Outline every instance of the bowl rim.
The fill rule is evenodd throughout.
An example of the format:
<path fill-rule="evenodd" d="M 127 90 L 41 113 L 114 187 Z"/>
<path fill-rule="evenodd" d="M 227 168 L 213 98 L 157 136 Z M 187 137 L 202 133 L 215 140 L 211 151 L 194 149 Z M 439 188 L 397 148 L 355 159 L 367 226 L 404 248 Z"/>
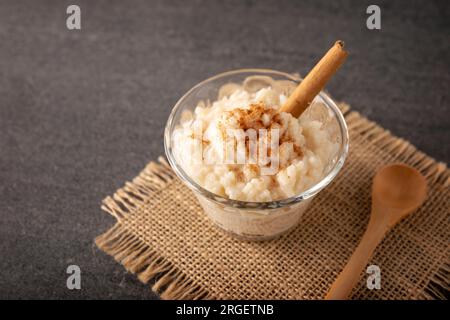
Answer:
<path fill-rule="evenodd" d="M 165 127 L 164 134 L 164 149 L 169 162 L 176 175 L 192 190 L 197 194 L 202 195 L 219 204 L 236 208 L 252 210 L 257 209 L 274 209 L 288 206 L 311 198 L 333 181 L 336 176 L 342 168 L 348 154 L 349 144 L 349 137 L 347 125 L 344 116 L 331 97 L 323 91 L 319 92 L 318 96 L 322 99 L 327 107 L 333 111 L 338 121 L 342 139 L 340 146 L 339 154 L 335 164 L 328 174 L 315 184 L 306 190 L 294 196 L 284 199 L 265 202 L 255 202 L 236 200 L 219 195 L 207 190 L 194 181 L 183 169 L 176 161 L 172 151 L 171 140 L 171 136 L 174 118 L 178 110 L 183 103 L 194 91 L 208 83 L 227 76 L 235 75 L 244 73 L 267 74 L 282 76 L 297 83 L 303 79 L 299 76 L 271 69 L 248 68 L 246 69 L 237 69 L 217 74 L 200 82 L 186 92 L 176 103 L 172 109 Z"/>

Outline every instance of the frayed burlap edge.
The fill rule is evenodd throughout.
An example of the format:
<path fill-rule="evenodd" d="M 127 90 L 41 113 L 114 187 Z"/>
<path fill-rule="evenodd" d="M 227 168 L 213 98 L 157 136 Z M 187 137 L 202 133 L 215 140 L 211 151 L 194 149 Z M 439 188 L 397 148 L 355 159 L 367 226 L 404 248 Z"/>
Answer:
<path fill-rule="evenodd" d="M 118 221 L 110 230 L 96 238 L 95 242 L 99 249 L 110 255 L 130 272 L 137 275 L 140 281 L 147 283 L 153 279 L 152 290 L 163 299 L 180 299 L 184 300 L 195 299 L 215 299 L 207 291 L 189 278 L 137 236 L 133 234 L 121 224 L 121 220 L 127 215 L 132 213 L 134 209 L 150 200 L 153 193 L 158 192 L 174 180 L 176 176 L 164 158 L 158 157 L 159 163 L 151 162 L 146 167 L 132 182 L 128 182 L 112 196 L 104 199 L 102 205 L 102 209 L 114 216 Z M 436 184 L 442 188 L 447 188 L 450 184 L 450 172 L 445 163 L 437 162 L 432 158 L 420 151 L 406 140 L 394 136 L 387 130 L 361 116 L 358 112 L 350 111 L 350 107 L 342 102 L 339 106 L 344 114 L 350 132 L 358 135 L 370 143 L 391 153 L 400 161 L 412 165 L 423 173 L 431 183 Z M 450 290 L 450 256 L 446 255 L 442 264 L 418 297 L 425 299 L 446 299 L 445 292 Z"/>
<path fill-rule="evenodd" d="M 132 214 L 133 209 L 151 199 L 153 193 L 157 192 L 173 181 L 175 175 L 168 164 L 163 158 L 159 157 L 159 164 L 151 161 L 146 167 L 132 182 L 128 182 L 111 197 L 104 198 L 101 208 L 115 217 L 118 221 L 110 230 L 96 238 L 95 242 L 98 248 L 110 255 L 130 272 L 137 275 L 138 279 L 144 283 L 155 280 L 152 289 L 155 293 L 159 294 L 162 299 L 177 299 L 186 300 L 213 299 L 206 290 L 197 285 L 168 261 L 156 252 L 141 239 L 133 234 L 121 224 L 121 220 L 128 214 Z"/>

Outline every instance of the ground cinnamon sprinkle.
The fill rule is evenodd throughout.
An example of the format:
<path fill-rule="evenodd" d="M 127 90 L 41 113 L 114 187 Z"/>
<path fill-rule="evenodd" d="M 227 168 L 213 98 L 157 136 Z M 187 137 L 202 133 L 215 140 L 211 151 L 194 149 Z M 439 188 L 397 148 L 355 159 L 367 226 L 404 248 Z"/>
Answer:
<path fill-rule="evenodd" d="M 245 167 L 241 166 L 230 166 L 231 170 L 235 173 L 237 182 L 242 182 L 246 181 L 245 175 L 243 171 Z M 246 163 L 245 168 L 247 168 L 255 174 L 255 175 L 259 175 L 260 171 L 258 165 L 254 164 L 247 164 Z"/>
<path fill-rule="evenodd" d="M 303 151 L 301 147 L 297 145 L 293 144 L 293 147 L 294 151 L 298 156 L 303 157 Z"/>
<path fill-rule="evenodd" d="M 236 178 L 238 182 L 243 182 L 245 181 L 245 177 L 244 173 L 240 170 L 237 170 L 236 173 Z"/>
<path fill-rule="evenodd" d="M 254 164 L 250 164 L 249 163 L 248 168 L 256 174 L 259 174 L 259 170 L 260 170 L 258 166 L 259 165 Z"/>
<path fill-rule="evenodd" d="M 251 129 L 255 130 L 258 139 L 260 134 L 259 129 L 267 129 L 267 157 L 271 158 L 272 150 L 270 147 L 272 138 L 271 133 L 271 129 L 281 129 L 283 125 L 280 113 L 274 108 L 268 107 L 261 103 L 253 103 L 246 109 L 238 108 L 225 112 L 225 122 L 234 118 L 238 127 L 237 129 L 241 129 L 245 131 Z M 294 152 L 299 156 L 303 157 L 303 152 L 300 146 L 296 145 L 291 137 L 285 132 L 279 136 L 279 145 L 286 143 L 292 143 Z M 226 127 L 225 123 L 219 122 L 219 126 L 223 140 L 227 139 Z M 245 136 L 246 156 L 249 157 L 250 155 L 249 137 Z M 259 168 L 255 165 L 250 165 L 257 175 L 259 172 Z M 257 148 L 257 157 L 259 157 L 259 148 Z M 270 166 L 270 159 L 268 164 L 267 162 L 264 166 Z M 236 146 L 237 141 L 234 141 Z"/>
<path fill-rule="evenodd" d="M 241 168 L 238 167 L 234 165 L 230 165 L 229 168 L 232 172 L 233 171 L 236 177 L 237 182 L 244 182 L 245 180 L 245 176 L 241 169 Z"/>
<path fill-rule="evenodd" d="M 269 188 L 274 188 L 278 187 L 279 184 L 276 178 L 276 176 L 270 176 L 270 181 Z"/>
<path fill-rule="evenodd" d="M 252 129 L 259 130 L 257 129 L 269 128 L 273 122 L 274 119 L 277 115 L 277 111 L 274 109 L 265 107 L 261 102 L 256 104 L 251 104 L 248 109 L 237 108 L 231 111 L 228 111 L 228 116 L 236 118 L 239 126 L 242 130 Z M 263 119 L 262 119 L 264 115 L 267 115 L 271 120 L 268 125 L 265 125 Z M 279 120 L 279 117 L 276 118 Z"/>
<path fill-rule="evenodd" d="M 202 144 L 204 147 L 209 145 L 210 143 L 210 141 L 205 139 L 202 139 Z"/>

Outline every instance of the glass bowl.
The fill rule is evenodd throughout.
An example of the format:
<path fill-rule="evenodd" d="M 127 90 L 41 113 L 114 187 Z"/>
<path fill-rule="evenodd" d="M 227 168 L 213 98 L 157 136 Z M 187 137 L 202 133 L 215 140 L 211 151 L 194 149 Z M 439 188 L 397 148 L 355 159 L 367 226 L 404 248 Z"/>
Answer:
<path fill-rule="evenodd" d="M 267 240 L 278 236 L 294 228 L 298 223 L 314 196 L 328 185 L 336 176 L 342 167 L 348 152 L 348 130 L 343 116 L 336 104 L 326 93 L 320 92 L 305 112 L 312 119 L 321 121 L 323 126 L 334 139 L 338 147 L 336 152 L 329 157 L 322 179 L 308 189 L 292 197 L 280 200 L 267 202 L 249 202 L 230 199 L 210 192 L 194 181 L 186 172 L 177 160 L 174 151 L 174 144 L 177 142 L 172 139 L 174 129 L 179 125 L 183 112 L 187 110 L 193 111 L 200 102 L 215 101 L 218 97 L 220 89 L 227 84 L 240 84 L 249 79 L 257 79 L 261 82 L 279 81 L 276 83 L 287 83 L 294 87 L 302 80 L 297 76 L 278 71 L 265 69 L 240 69 L 219 74 L 199 83 L 191 89 L 175 104 L 166 124 L 164 138 L 165 150 L 169 163 L 181 181 L 193 191 L 206 214 L 218 227 L 239 238 L 247 240 Z"/>

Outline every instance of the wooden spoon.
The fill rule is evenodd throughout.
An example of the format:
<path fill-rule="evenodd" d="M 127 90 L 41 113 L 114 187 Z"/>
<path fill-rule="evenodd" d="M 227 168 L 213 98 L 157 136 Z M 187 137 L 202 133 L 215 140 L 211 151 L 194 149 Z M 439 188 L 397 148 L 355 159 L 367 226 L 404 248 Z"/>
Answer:
<path fill-rule="evenodd" d="M 325 298 L 328 300 L 336 300 L 347 299 L 351 291 L 360 278 L 361 273 L 371 257 L 375 249 L 389 230 L 401 220 L 417 209 L 424 202 L 427 192 L 427 183 L 425 177 L 415 169 L 405 164 L 393 164 L 385 166 L 379 170 L 374 178 L 372 188 L 372 206 L 370 219 L 365 233 L 360 243 L 353 254 L 350 260 L 331 287 Z"/>

